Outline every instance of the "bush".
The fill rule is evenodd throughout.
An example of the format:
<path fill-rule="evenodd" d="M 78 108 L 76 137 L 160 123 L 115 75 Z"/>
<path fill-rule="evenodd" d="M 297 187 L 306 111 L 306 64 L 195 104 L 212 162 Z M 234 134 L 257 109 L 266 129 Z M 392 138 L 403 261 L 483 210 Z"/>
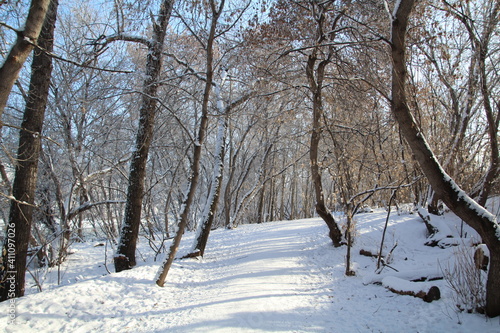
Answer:
<path fill-rule="evenodd" d="M 443 275 L 449 286 L 453 292 L 455 305 L 460 312 L 465 311 L 470 313 L 474 312 L 483 313 L 486 301 L 486 283 L 487 273 L 480 269 L 478 269 L 474 260 L 474 252 L 472 248 L 464 245 L 460 245 L 455 248 L 454 253 L 455 260 L 454 265 L 450 264 L 443 269 Z"/>

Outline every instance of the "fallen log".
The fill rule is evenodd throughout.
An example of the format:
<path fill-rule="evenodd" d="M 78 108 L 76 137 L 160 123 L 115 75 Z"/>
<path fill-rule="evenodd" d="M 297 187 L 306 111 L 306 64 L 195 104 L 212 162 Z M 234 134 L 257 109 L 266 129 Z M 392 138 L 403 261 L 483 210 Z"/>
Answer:
<path fill-rule="evenodd" d="M 377 258 L 378 257 L 378 253 L 374 252 L 373 252 L 370 250 L 361 249 L 359 253 L 359 254 L 364 256 Z"/>
<path fill-rule="evenodd" d="M 441 270 L 437 267 L 428 268 L 424 268 L 420 267 L 420 268 L 410 270 L 406 270 L 398 272 L 391 272 L 379 274 L 374 273 L 372 274 L 368 274 L 363 277 L 363 284 L 367 285 L 370 284 L 381 284 L 384 279 L 388 277 L 394 277 L 403 280 L 415 282 L 428 282 L 443 279 L 443 274 Z"/>
<path fill-rule="evenodd" d="M 420 298 L 429 303 L 435 300 L 439 300 L 441 296 L 439 287 L 433 285 L 431 286 L 426 283 L 417 282 L 413 282 L 406 280 L 401 279 L 393 276 L 386 276 L 382 281 L 382 285 L 386 288 L 392 292 L 402 295 L 409 295 L 415 297 Z"/>

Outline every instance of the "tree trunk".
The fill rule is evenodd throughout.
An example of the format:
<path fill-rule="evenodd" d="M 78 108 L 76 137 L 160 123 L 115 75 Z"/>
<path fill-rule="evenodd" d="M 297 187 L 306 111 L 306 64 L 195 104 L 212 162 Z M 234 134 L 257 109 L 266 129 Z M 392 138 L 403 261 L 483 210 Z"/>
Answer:
<path fill-rule="evenodd" d="M 401 0 L 395 11 L 395 16 L 392 22 L 391 56 L 393 61 L 392 82 L 392 93 L 391 110 L 401 128 L 406 140 L 411 148 L 414 156 L 435 192 L 452 211 L 469 225 L 476 230 L 490 250 L 491 260 L 490 269 L 488 273 L 486 304 L 486 314 L 491 317 L 500 315 L 500 228 L 494 216 L 473 200 L 446 174 L 437 160 L 418 127 L 409 109 L 405 89 L 406 85 L 405 38 L 408 20 L 413 8 L 415 0 Z"/>
<path fill-rule="evenodd" d="M 490 253 L 489 261 L 488 274 L 486 286 L 486 314 L 491 317 L 500 316 L 500 249 L 500 245 L 496 244 L 497 245 L 488 245 Z"/>
<path fill-rule="evenodd" d="M 318 215 L 322 218 L 329 228 L 329 235 L 335 247 L 338 247 L 342 245 L 342 235 L 333 216 L 326 206 L 324 200 L 322 181 L 320 170 L 318 163 L 318 147 L 320 136 L 320 131 L 317 127 L 313 125 L 313 129 L 311 137 L 310 151 L 311 171 L 311 176 L 313 180 L 316 202 L 315 208 Z"/>
<path fill-rule="evenodd" d="M 120 240 L 117 251 L 114 258 L 115 270 L 118 272 L 131 268 L 136 265 L 136 260 L 135 255 L 141 217 L 142 203 L 144 192 L 147 160 L 153 135 L 153 130 L 157 105 L 156 95 L 157 97 L 158 83 L 162 66 L 162 54 L 166 32 L 172 9 L 175 0 L 163 0 L 159 12 L 158 21 L 153 23 L 153 39 L 148 47 L 148 51 L 146 69 L 146 78 L 144 82 L 140 111 L 139 126 L 136 139 L 135 150 L 134 150 L 130 167 L 126 204 L 123 224 L 121 229 Z"/>
<path fill-rule="evenodd" d="M 212 88 L 213 76 L 213 46 L 216 36 L 217 23 L 222 11 L 225 1 L 222 0 L 217 8 L 215 1 L 210 1 L 212 16 L 211 24 L 206 47 L 207 56 L 206 63 L 206 75 L 205 88 L 203 98 L 201 119 L 199 127 L 197 141 L 194 146 L 193 159 L 191 166 L 191 172 L 189 188 L 182 206 L 182 211 L 180 215 L 177 232 L 170 247 L 168 255 L 159 272 L 156 282 L 158 286 L 163 287 L 167 276 L 175 258 L 177 252 L 184 232 L 187 225 L 189 212 L 194 196 L 198 182 L 199 176 L 200 162 L 203 143 L 205 139 L 208 124 L 209 102 Z"/>
<path fill-rule="evenodd" d="M 321 170 L 318 159 L 319 144 L 322 130 L 323 106 L 322 93 L 324 77 L 326 66 L 330 63 L 333 49 L 329 46 L 326 58 L 316 66 L 318 59 L 318 53 L 322 43 L 326 41 L 326 37 L 323 33 L 325 22 L 325 15 L 323 5 L 318 5 L 319 12 L 316 24 L 317 24 L 317 42 L 308 58 L 306 69 L 306 74 L 308 81 L 310 90 L 312 94 L 313 114 L 312 132 L 310 142 L 310 154 L 311 176 L 313 181 L 316 200 L 315 208 L 317 213 L 325 222 L 329 229 L 329 235 L 335 247 L 340 247 L 342 244 L 342 234 L 333 216 L 325 204 L 322 182 Z"/>
<path fill-rule="evenodd" d="M 259 224 L 263 222 L 264 222 L 264 216 L 263 218 L 264 210 L 264 201 L 266 189 L 266 185 L 264 184 L 260 190 L 259 197 L 258 201 L 257 214 L 255 222 Z"/>
<path fill-rule="evenodd" d="M 203 257 L 218 206 L 222 184 L 224 168 L 225 143 L 226 139 L 227 123 L 227 113 L 225 119 L 221 121 L 217 140 L 216 159 L 216 165 L 213 176 L 212 187 L 208 200 L 209 206 L 203 217 L 203 221 L 200 227 L 201 229 L 198 233 L 192 253 L 188 256 L 201 256 Z"/>
<path fill-rule="evenodd" d="M 15 199 L 11 201 L 9 220 L 4 245 L 5 254 L 3 258 L 4 268 L 2 282 L 0 286 L 0 300 L 3 301 L 11 298 L 23 296 L 25 291 L 25 277 L 28 247 L 31 234 L 31 229 L 38 169 L 38 163 L 41 147 L 41 136 L 48 95 L 52 69 L 52 58 L 45 52 L 36 48 L 33 59 L 30 86 L 19 139 L 18 156 L 12 193 Z M 38 41 L 40 47 L 52 53 L 55 25 L 57 14 L 58 0 L 52 0 L 47 15 L 43 12 L 42 22 L 45 19 Z"/>
<path fill-rule="evenodd" d="M 315 55 L 310 55 L 308 63 L 308 75 L 311 89 L 313 93 L 313 125 L 310 143 L 310 153 L 311 175 L 313 181 L 316 200 L 315 208 L 317 213 L 325 222 L 329 229 L 329 235 L 335 247 L 342 246 L 342 237 L 341 232 L 333 216 L 325 204 L 320 167 L 318 161 L 319 142 L 321 137 L 323 109 L 322 100 L 322 82 L 324 71 L 326 64 L 325 60 L 319 64 L 316 70 L 316 80 L 314 77 L 314 64 L 316 60 Z"/>
<path fill-rule="evenodd" d="M 16 42 L 10 51 L 4 63 L 0 69 L 0 119 L 1 119 L 13 86 L 27 58 L 37 43 L 45 18 L 49 6 L 50 0 L 32 0 L 25 26 L 24 31 L 17 31 L 17 38 Z M 0 130 L 3 124 L 0 121 Z"/>

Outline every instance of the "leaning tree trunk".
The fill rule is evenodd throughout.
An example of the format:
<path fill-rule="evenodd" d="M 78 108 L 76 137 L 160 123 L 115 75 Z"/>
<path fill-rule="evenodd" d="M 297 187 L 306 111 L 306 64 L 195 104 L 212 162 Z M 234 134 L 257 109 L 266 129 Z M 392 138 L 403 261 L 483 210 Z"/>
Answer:
<path fill-rule="evenodd" d="M 203 257 L 215 216 L 219 204 L 224 170 L 224 157 L 226 152 L 225 145 L 226 140 L 229 116 L 233 108 L 249 99 L 253 94 L 249 94 L 245 95 L 236 101 L 227 106 L 223 112 L 222 109 L 222 101 L 220 96 L 220 92 L 216 89 L 218 97 L 219 121 L 219 127 L 216 141 L 217 143 L 215 155 L 216 155 L 216 163 L 213 175 L 212 187 L 208 199 L 208 210 L 204 212 L 202 219 L 202 223 L 199 228 L 192 251 L 186 257 L 194 257 L 201 256 Z"/>
<path fill-rule="evenodd" d="M 488 273 L 486 296 L 486 314 L 491 317 L 500 315 L 500 228 L 494 215 L 490 213 L 468 196 L 444 171 L 423 136 L 408 106 L 406 92 L 406 64 L 405 53 L 406 49 L 405 40 L 408 20 L 413 8 L 415 0 L 401 0 L 395 9 L 392 24 L 391 56 L 393 64 L 392 77 L 392 93 L 391 110 L 401 129 L 403 134 L 423 172 L 436 193 L 453 212 L 478 232 L 484 243 L 489 247 L 491 261 Z"/>
<path fill-rule="evenodd" d="M 38 163 L 41 147 L 41 135 L 48 96 L 52 69 L 52 59 L 45 51 L 52 52 L 55 26 L 57 14 L 58 0 L 52 0 L 44 22 L 42 30 L 38 39 L 38 44 L 41 49 L 36 49 L 33 58 L 30 86 L 20 133 L 17 162 L 12 194 L 14 198 L 11 202 L 9 218 L 4 246 L 3 262 L 4 266 L 0 287 L 0 301 L 24 295 L 27 254 L 31 232 L 38 167 Z"/>
<path fill-rule="evenodd" d="M 0 70 L 0 119 L 1 119 L 11 91 L 14 84 L 27 58 L 37 43 L 45 18 L 49 6 L 50 0 L 32 0 L 24 29 L 23 31 L 17 31 L 17 39 Z M 0 121 L 0 130 L 3 124 Z"/>
<path fill-rule="evenodd" d="M 216 164 L 213 177 L 212 186 L 208 199 L 207 211 L 204 213 L 202 222 L 194 244 L 192 252 L 187 256 L 192 257 L 201 256 L 203 257 L 215 216 L 218 206 L 222 184 L 224 168 L 225 145 L 227 126 L 227 121 L 225 116 L 225 119 L 221 119 L 221 124 L 219 124 L 219 131 L 217 140 L 216 157 Z"/>
<path fill-rule="evenodd" d="M 208 123 L 209 105 L 209 101 L 212 89 L 213 77 L 213 46 L 216 36 L 217 23 L 223 9 L 225 1 L 222 0 L 217 9 L 214 0 L 210 1 L 212 13 L 212 18 L 206 46 L 207 57 L 206 62 L 206 71 L 205 86 L 203 98 L 201 119 L 198 131 L 197 141 L 194 146 L 193 153 L 193 158 L 191 166 L 191 173 L 189 187 L 182 205 L 183 209 L 180 215 L 176 234 L 170 247 L 168 255 L 158 273 L 156 280 L 158 286 L 163 287 L 167 276 L 175 258 L 177 252 L 188 221 L 188 215 L 193 201 L 199 178 L 200 163 L 203 144 L 205 139 Z"/>
<path fill-rule="evenodd" d="M 157 105 L 157 93 L 162 65 L 162 54 L 167 27 L 173 6 L 174 0 L 163 0 L 159 12 L 158 21 L 153 23 L 153 39 L 148 45 L 148 49 L 145 79 L 143 86 L 143 90 L 140 111 L 139 126 L 136 138 L 135 150 L 134 150 L 130 167 L 126 204 L 123 224 L 121 229 L 120 240 L 117 251 L 114 258 L 115 270 L 118 272 L 129 269 L 136 265 L 136 260 L 135 255 L 141 217 L 142 203 L 144 192 L 147 160 L 153 135 L 153 130 Z"/>

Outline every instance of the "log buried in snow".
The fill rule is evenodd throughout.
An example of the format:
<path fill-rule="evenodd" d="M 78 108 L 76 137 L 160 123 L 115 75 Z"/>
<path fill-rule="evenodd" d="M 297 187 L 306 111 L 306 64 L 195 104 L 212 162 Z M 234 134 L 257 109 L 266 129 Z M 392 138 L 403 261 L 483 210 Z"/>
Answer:
<path fill-rule="evenodd" d="M 429 287 L 428 284 L 417 282 L 413 282 L 405 280 L 395 277 L 391 276 L 387 276 L 382 280 L 382 284 L 389 290 L 395 293 L 402 295 L 408 295 L 420 298 L 429 303 L 435 300 L 439 300 L 441 295 L 440 294 L 440 290 L 437 286 L 433 286 Z"/>

